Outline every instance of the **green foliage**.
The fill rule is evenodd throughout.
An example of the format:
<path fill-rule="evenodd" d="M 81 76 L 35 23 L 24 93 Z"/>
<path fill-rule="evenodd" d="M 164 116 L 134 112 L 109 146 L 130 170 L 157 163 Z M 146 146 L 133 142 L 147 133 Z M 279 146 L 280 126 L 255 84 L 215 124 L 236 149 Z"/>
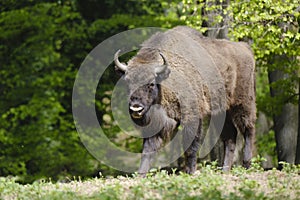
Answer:
<path fill-rule="evenodd" d="M 298 32 L 298 28 L 297 20 L 299 20 L 299 10 L 297 11 L 299 4 L 295 1 L 275 1 L 266 0 L 262 1 L 243 2 L 237 1 L 231 4 L 233 13 L 232 13 L 234 21 L 232 35 L 236 38 L 243 38 L 247 37 L 253 39 L 253 44 L 252 46 L 255 52 L 256 58 L 266 61 L 270 54 L 293 56 L 299 55 L 299 49 L 297 45 L 299 42 L 300 36 Z"/>
<path fill-rule="evenodd" d="M 291 164 L 286 162 L 280 161 L 279 164 L 282 165 L 282 171 L 286 173 L 291 174 L 298 175 L 300 172 L 300 165 Z"/>
<path fill-rule="evenodd" d="M 160 27 L 169 28 L 174 26 L 177 25 L 183 24 L 183 22 L 177 19 L 167 17 L 157 16 L 153 17 L 153 16 L 146 15 L 142 16 L 138 16 L 123 14 L 115 14 L 109 19 L 100 19 L 93 21 L 89 28 L 89 34 L 91 38 L 95 39 L 96 40 L 91 42 L 96 46 L 96 45 L 111 36 L 125 30 L 141 27 Z"/>
<path fill-rule="evenodd" d="M 265 158 L 260 156 L 261 155 L 257 155 L 257 156 L 252 158 L 251 161 L 251 166 L 250 170 L 255 171 L 263 171 L 264 169 L 262 167 L 262 162 L 266 161 L 266 159 Z"/>
<path fill-rule="evenodd" d="M 0 24 L 0 57 L 1 67 L 0 72 L 1 76 L 0 83 L 2 94 L 0 98 L 0 134 L 0 175 L 10 175 L 19 176 L 19 181 L 30 182 L 38 178 L 46 177 L 52 177 L 56 180 L 70 174 L 85 176 L 94 172 L 95 163 L 82 146 L 72 120 L 70 99 L 75 73 L 76 66 L 85 54 L 88 46 L 81 41 L 86 41 L 85 24 L 78 13 L 74 12 L 67 6 L 62 6 L 55 4 L 45 3 L 1 13 Z"/>
<path fill-rule="evenodd" d="M 138 16 L 150 14 L 152 15 L 156 15 L 163 12 L 163 10 L 160 4 L 161 0 L 152 0 L 151 2 L 144 0 L 139 1 L 125 0 L 104 0 L 100 1 L 94 0 L 76 0 L 75 3 L 76 6 L 83 17 L 85 19 L 89 22 L 92 22 L 100 18 L 103 19 L 107 19 L 111 18 L 114 14 L 131 15 Z"/>
<path fill-rule="evenodd" d="M 187 0 L 183 0 L 181 5 L 178 9 L 180 19 L 185 21 L 186 25 L 193 27 L 206 35 L 210 31 L 214 31 L 218 34 L 221 30 L 228 28 L 228 24 L 226 24 L 228 20 L 226 16 L 228 13 L 227 7 L 229 6 L 226 1 L 206 0 L 207 1 L 201 0 L 197 1 Z"/>

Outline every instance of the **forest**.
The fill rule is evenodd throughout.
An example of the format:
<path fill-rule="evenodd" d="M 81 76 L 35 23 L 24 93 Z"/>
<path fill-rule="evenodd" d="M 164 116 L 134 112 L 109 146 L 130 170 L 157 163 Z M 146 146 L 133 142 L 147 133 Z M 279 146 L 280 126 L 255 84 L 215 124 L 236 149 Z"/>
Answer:
<path fill-rule="evenodd" d="M 50 178 L 54 181 L 63 181 L 73 177 L 91 178 L 99 175 L 116 176 L 124 173 L 107 166 L 92 156 L 82 142 L 76 129 L 72 112 L 72 95 L 74 82 L 81 64 L 90 52 L 99 44 L 108 38 L 124 31 L 144 27 L 156 27 L 169 29 L 178 25 L 185 25 L 195 28 L 207 37 L 247 42 L 254 52 L 256 63 L 256 93 L 257 103 L 256 146 L 255 154 L 260 156 L 264 168 L 282 168 L 283 163 L 300 164 L 300 31 L 300 8 L 298 0 L 279 1 L 275 0 L 232 1 L 228 0 L 139 0 L 33 0 L 0 0 L 0 169 L 0 177 L 13 176 L 19 183 L 31 183 L 37 180 Z M 142 139 L 132 136 L 120 137 L 122 130 L 114 122 L 110 106 L 112 89 L 119 78 L 114 71 L 114 66 L 110 65 L 99 83 L 94 102 L 99 122 L 108 138 L 119 147 L 132 152 L 140 152 L 142 147 Z"/>

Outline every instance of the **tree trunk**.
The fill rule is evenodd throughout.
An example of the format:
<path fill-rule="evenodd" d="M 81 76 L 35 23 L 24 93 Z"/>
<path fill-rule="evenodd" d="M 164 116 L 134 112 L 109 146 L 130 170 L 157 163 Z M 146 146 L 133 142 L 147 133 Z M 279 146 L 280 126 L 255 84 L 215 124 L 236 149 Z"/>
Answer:
<path fill-rule="evenodd" d="M 300 76 L 298 79 L 298 131 L 297 140 L 296 155 L 295 164 L 300 164 Z"/>
<path fill-rule="evenodd" d="M 298 110 L 297 106 L 290 103 L 285 103 L 282 107 L 279 113 L 273 116 L 274 124 L 275 137 L 276 141 L 276 146 L 278 157 L 278 162 L 282 161 L 290 163 L 295 163 L 296 153 L 297 138 L 298 128 Z M 287 75 L 282 72 L 278 70 L 274 70 L 276 71 L 269 72 L 268 77 L 269 75 L 269 80 L 270 84 L 279 80 L 287 78 Z M 281 91 L 277 89 L 271 88 L 270 92 L 272 97 L 274 98 L 281 95 Z M 277 63 L 279 59 L 289 59 L 281 56 L 276 58 Z M 283 167 L 279 163 L 279 168 Z"/>
<path fill-rule="evenodd" d="M 218 10 L 204 11 L 204 16 L 205 14 L 208 18 L 208 19 L 204 24 L 208 27 L 207 36 L 211 38 L 226 39 L 228 39 L 227 34 L 228 36 L 228 23 L 229 19 L 228 18 L 229 16 L 224 14 L 223 11 L 223 10 L 227 8 L 230 3 L 230 0 L 220 1 L 217 0 L 213 2 L 211 1 L 206 2 L 207 6 L 209 7 L 213 5 L 220 5 L 222 6 L 222 10 Z M 216 23 L 216 19 L 215 18 L 220 15 L 224 18 L 223 19 L 222 22 L 218 23 Z"/>

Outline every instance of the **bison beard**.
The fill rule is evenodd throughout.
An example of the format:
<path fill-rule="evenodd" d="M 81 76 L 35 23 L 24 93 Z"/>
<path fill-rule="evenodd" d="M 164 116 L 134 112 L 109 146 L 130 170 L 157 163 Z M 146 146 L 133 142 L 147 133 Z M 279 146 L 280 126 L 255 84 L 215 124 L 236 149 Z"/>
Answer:
<path fill-rule="evenodd" d="M 115 55 L 115 60 L 116 69 L 124 75 L 130 89 L 129 109 L 133 121 L 138 125 L 143 127 L 142 132 L 144 137 L 142 157 L 139 171 L 140 175 L 145 175 L 150 168 L 153 158 L 164 142 L 170 139 L 177 130 L 179 125 L 183 125 L 182 135 L 185 160 L 185 172 L 192 174 L 196 169 L 196 156 L 200 146 L 200 140 L 202 125 L 202 118 L 219 114 L 222 110 L 226 111 L 226 117 L 221 136 L 225 145 L 225 156 L 222 170 L 228 170 L 232 168 L 237 134 L 242 133 L 245 139 L 244 158 L 244 166 L 249 168 L 254 144 L 256 112 L 255 99 L 255 72 L 254 57 L 248 45 L 240 42 L 236 43 L 225 40 L 215 40 L 204 37 L 195 30 L 187 27 L 180 26 L 163 33 L 157 33 L 143 43 L 137 55 L 130 60 L 127 65 L 118 61 L 119 50 Z M 175 74 L 180 74 L 186 77 L 196 94 L 195 104 L 185 108 L 181 107 L 178 97 L 188 100 L 192 96 L 182 95 L 179 91 L 184 91 L 186 87 L 176 84 L 178 80 Z M 172 92 L 162 84 L 166 80 L 182 88 Z M 222 77 L 217 81 L 214 75 L 215 71 Z M 224 96 L 219 94 L 223 86 L 225 91 Z M 135 82 L 143 82 L 142 86 L 136 86 Z M 198 116 L 193 115 L 193 110 L 197 110 Z"/>

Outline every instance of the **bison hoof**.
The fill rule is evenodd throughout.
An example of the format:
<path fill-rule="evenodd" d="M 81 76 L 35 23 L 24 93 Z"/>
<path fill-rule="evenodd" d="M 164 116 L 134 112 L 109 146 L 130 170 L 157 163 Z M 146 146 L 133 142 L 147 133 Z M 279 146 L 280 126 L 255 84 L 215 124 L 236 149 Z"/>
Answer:
<path fill-rule="evenodd" d="M 138 177 L 145 178 L 147 173 L 138 173 Z"/>
<path fill-rule="evenodd" d="M 194 174 L 196 170 L 196 167 L 189 167 L 185 166 L 183 171 L 188 174 Z"/>
<path fill-rule="evenodd" d="M 243 161 L 243 167 L 246 167 L 244 168 L 249 169 L 251 165 L 251 161 Z"/>
<path fill-rule="evenodd" d="M 227 166 L 223 166 L 222 169 L 223 172 L 229 172 L 231 168 L 232 167 Z"/>

